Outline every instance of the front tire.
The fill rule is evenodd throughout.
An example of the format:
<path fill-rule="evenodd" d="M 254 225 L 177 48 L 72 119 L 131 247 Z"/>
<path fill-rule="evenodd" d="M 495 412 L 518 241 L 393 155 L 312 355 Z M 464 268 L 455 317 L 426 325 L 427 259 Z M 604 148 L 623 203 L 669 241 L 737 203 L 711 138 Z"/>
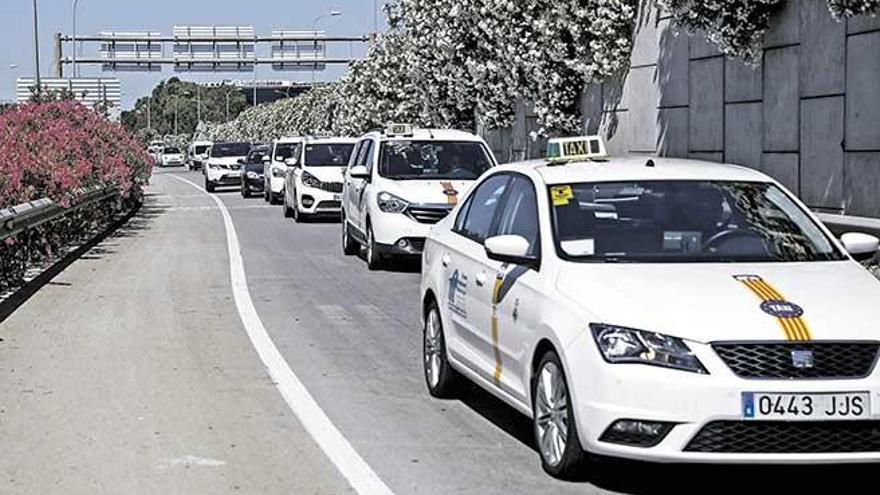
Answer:
<path fill-rule="evenodd" d="M 344 254 L 349 256 L 358 254 L 360 250 L 360 245 L 351 234 L 349 225 L 343 212 L 341 215 L 342 231 L 342 245 Z"/>
<path fill-rule="evenodd" d="M 455 369 L 448 363 L 444 330 L 436 301 L 431 300 L 427 309 L 423 331 L 423 367 L 425 380 L 430 395 L 436 398 L 447 399 L 455 398 L 461 390 L 461 377 Z"/>
<path fill-rule="evenodd" d="M 211 193 L 215 192 L 216 186 L 210 181 L 209 181 L 206 176 L 205 183 L 205 190 L 210 193 Z"/>
<path fill-rule="evenodd" d="M 533 430 L 544 470 L 553 477 L 570 480 L 577 472 L 581 471 L 587 457 L 579 442 L 570 394 L 564 370 L 558 355 L 553 351 L 547 351 L 541 358 L 532 384 Z"/>
<path fill-rule="evenodd" d="M 367 246 L 366 259 L 369 270 L 373 271 L 380 270 L 384 263 L 383 257 L 378 251 L 377 245 L 373 233 L 371 225 L 367 222 Z"/>

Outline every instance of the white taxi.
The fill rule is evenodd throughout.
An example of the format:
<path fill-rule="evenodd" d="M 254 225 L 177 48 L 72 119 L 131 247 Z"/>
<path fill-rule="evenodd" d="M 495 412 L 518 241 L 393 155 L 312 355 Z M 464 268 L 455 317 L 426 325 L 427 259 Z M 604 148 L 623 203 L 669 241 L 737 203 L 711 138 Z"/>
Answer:
<path fill-rule="evenodd" d="M 433 225 L 444 218 L 478 177 L 497 163 L 491 151 L 483 139 L 471 133 L 451 130 L 417 129 L 405 124 L 392 124 L 387 129 L 370 132 L 359 139 L 345 176 L 342 202 L 342 242 L 344 254 L 358 254 L 361 245 L 365 246 L 367 263 L 370 269 L 378 269 L 388 258 L 420 256 L 424 240 Z"/>
<path fill-rule="evenodd" d="M 241 169 L 245 159 L 250 150 L 250 144 L 242 142 L 232 143 L 219 142 L 212 144 L 207 153 L 207 157 L 203 169 L 203 173 L 205 180 L 205 191 L 214 192 L 218 186 L 241 186 Z"/>
<path fill-rule="evenodd" d="M 285 179 L 289 165 L 295 162 L 301 151 L 302 137 L 286 137 L 273 141 L 270 155 L 264 159 L 264 200 L 271 204 L 275 204 L 281 201 L 284 191 Z"/>
<path fill-rule="evenodd" d="M 283 208 L 286 219 L 292 217 L 297 223 L 314 216 L 331 216 L 336 217 L 340 214 L 344 175 L 357 140 L 352 138 L 326 137 L 308 137 L 303 142 L 297 159 L 288 169 L 285 180 Z"/>
<path fill-rule="evenodd" d="M 787 189 L 761 173 L 741 167 L 678 159 L 635 157 L 601 159 L 605 149 L 599 138 L 552 141 L 549 147 L 556 158 L 501 166 L 484 175 L 464 200 L 428 237 L 423 256 L 422 294 L 424 376 L 432 396 L 453 397 L 464 376 L 531 418 L 544 470 L 563 478 L 582 468 L 586 453 L 660 462 L 751 463 L 874 462 L 880 460 L 880 370 L 875 369 L 880 343 L 880 282 L 853 259 L 877 255 L 878 238 L 848 233 L 838 240 Z"/>

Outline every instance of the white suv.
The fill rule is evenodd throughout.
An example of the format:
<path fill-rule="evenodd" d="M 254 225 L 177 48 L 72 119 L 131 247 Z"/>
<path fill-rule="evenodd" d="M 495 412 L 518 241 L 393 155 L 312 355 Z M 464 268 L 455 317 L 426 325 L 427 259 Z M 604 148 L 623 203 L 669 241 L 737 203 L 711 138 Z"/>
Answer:
<path fill-rule="evenodd" d="M 269 159 L 265 160 L 264 171 L 264 200 L 272 204 L 277 204 L 281 199 L 284 192 L 285 179 L 288 168 L 288 162 L 292 163 L 296 160 L 300 153 L 300 149 L 303 141 L 303 137 L 289 137 L 276 140 L 272 143 L 272 150 Z"/>
<path fill-rule="evenodd" d="M 497 165 L 496 160 L 486 143 L 479 137 L 468 132 L 449 130 L 415 129 L 407 125 L 391 125 L 389 129 L 370 132 L 359 139 L 345 176 L 342 204 L 342 233 L 343 251 L 349 255 L 358 253 L 361 244 L 366 247 L 366 256 L 369 269 L 378 269 L 385 258 L 419 256 L 431 227 L 444 218 L 457 203 L 459 196 L 465 192 L 482 173 Z"/>
<path fill-rule="evenodd" d="M 308 138 L 304 141 L 297 162 L 288 168 L 284 189 L 284 214 L 286 218 L 292 217 L 298 222 L 313 216 L 324 215 L 338 217 L 341 207 L 344 174 L 358 139 L 337 138 Z"/>
<path fill-rule="evenodd" d="M 239 186 L 241 182 L 241 168 L 245 158 L 249 152 L 251 147 L 249 143 L 215 143 L 208 149 L 208 157 L 203 170 L 206 191 L 213 192 L 217 186 Z"/>

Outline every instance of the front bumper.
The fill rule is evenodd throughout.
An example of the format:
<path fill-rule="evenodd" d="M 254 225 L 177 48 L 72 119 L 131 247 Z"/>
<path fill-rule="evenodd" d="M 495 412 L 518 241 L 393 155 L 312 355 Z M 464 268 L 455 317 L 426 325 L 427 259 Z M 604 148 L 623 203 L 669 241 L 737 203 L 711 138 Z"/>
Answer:
<path fill-rule="evenodd" d="M 257 178 L 249 178 L 245 176 L 242 179 L 242 187 L 246 190 L 250 192 L 263 192 L 264 190 L 265 179 L 261 176 Z"/>
<path fill-rule="evenodd" d="M 221 169 L 217 169 L 208 167 L 205 171 L 206 179 L 211 183 L 217 185 L 237 185 L 241 184 L 241 171 L 237 170 Z"/>
<path fill-rule="evenodd" d="M 300 212 L 312 215 L 339 215 L 341 211 L 342 194 L 325 191 L 321 189 L 309 187 L 305 187 L 300 184 L 297 187 L 297 202 Z"/>
<path fill-rule="evenodd" d="M 269 175 L 268 184 L 270 192 L 275 195 L 280 196 L 284 192 L 285 184 L 285 179 L 283 176 L 277 177 Z"/>
<path fill-rule="evenodd" d="M 400 255 L 421 255 L 424 245 L 425 238 L 429 235 L 433 225 L 426 223 L 421 223 L 404 214 L 380 213 L 370 218 L 373 234 L 378 248 L 383 254 Z M 407 241 L 409 246 L 400 245 L 401 241 Z"/>
<path fill-rule="evenodd" d="M 869 425 L 880 420 L 880 381 L 876 370 L 869 378 L 846 380 L 777 380 L 743 379 L 736 376 L 709 346 L 688 343 L 710 373 L 703 375 L 638 364 L 607 364 L 598 353 L 588 331 L 583 333 L 566 351 L 566 364 L 580 440 L 583 448 L 595 454 L 656 462 L 726 463 L 766 463 L 789 464 L 875 462 L 880 461 L 880 449 L 875 452 L 756 453 L 716 452 L 711 453 L 688 451 L 689 445 L 703 428 L 713 422 L 753 423 L 742 419 L 742 392 L 796 393 L 869 392 L 871 396 L 870 416 L 862 425 Z M 654 447 L 637 447 L 599 440 L 614 422 L 623 419 L 674 423 L 668 434 Z M 777 437 L 767 437 L 766 442 L 780 441 Z M 880 428 L 869 428 L 876 435 L 880 435 Z M 785 422 L 776 424 L 793 425 L 797 422 Z"/>

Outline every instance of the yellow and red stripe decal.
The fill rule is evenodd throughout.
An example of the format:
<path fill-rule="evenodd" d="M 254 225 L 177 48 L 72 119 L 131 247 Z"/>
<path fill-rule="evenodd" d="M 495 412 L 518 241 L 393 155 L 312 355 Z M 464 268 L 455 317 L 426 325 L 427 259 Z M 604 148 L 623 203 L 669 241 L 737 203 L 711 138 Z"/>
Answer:
<path fill-rule="evenodd" d="M 492 343 L 495 361 L 495 366 L 493 378 L 496 383 L 500 383 L 502 372 L 502 363 L 501 359 L 499 327 L 498 321 L 497 310 L 498 305 L 501 299 L 501 291 L 504 280 L 503 274 L 499 273 L 494 282 L 492 302 L 493 302 L 493 307 L 491 321 L 491 333 Z"/>
<path fill-rule="evenodd" d="M 455 188 L 452 182 L 445 181 L 440 183 L 447 198 L 447 204 L 453 206 L 457 205 L 458 199 L 458 192 Z"/>
<path fill-rule="evenodd" d="M 734 277 L 758 297 L 761 302 L 761 309 L 776 318 L 787 340 L 792 341 L 809 341 L 813 338 L 810 330 L 803 316 L 803 311 L 796 305 L 787 301 L 785 297 L 772 285 L 759 276 L 753 275 L 742 275 Z"/>

